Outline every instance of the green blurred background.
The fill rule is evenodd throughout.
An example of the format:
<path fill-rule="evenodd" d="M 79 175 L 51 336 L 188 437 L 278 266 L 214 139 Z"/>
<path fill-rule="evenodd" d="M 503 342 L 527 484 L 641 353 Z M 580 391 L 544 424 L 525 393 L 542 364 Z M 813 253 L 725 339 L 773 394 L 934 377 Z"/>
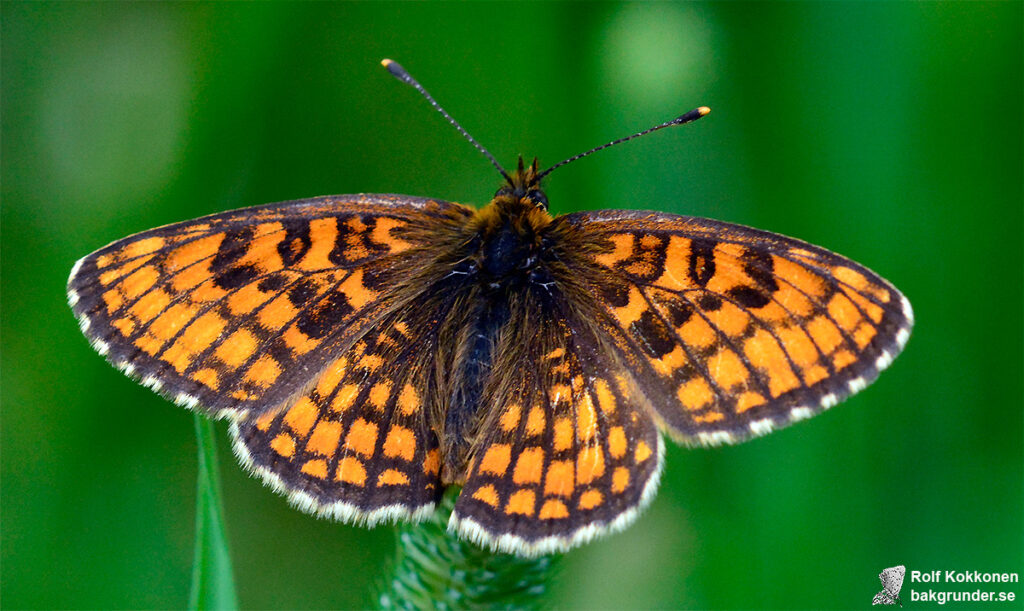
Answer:
<path fill-rule="evenodd" d="M 552 209 L 647 208 L 738 222 L 798 237 L 850 256 L 892 280 L 914 303 L 918 323 L 906 351 L 873 387 L 820 418 L 741 446 L 702 451 L 670 447 L 660 495 L 635 527 L 567 555 L 552 585 L 552 604 L 565 608 L 864 608 L 870 604 L 882 568 L 1020 571 L 1024 565 L 1022 421 L 1022 55 L 1022 3 L 742 4 L 120 4 L 2 3 L 2 603 L 7 608 L 176 608 L 187 604 L 194 528 L 196 455 L 192 416 L 125 378 L 89 349 L 65 303 L 64 282 L 75 259 L 113 240 L 150 227 L 237 207 L 331 193 L 395 192 L 484 204 L 500 183 L 495 171 L 415 94 L 378 66 L 383 56 L 399 60 L 507 167 L 521 153 L 547 164 L 704 104 L 715 111 L 697 124 L 656 134 L 562 169 L 547 182 Z M 392 528 L 362 529 L 309 518 L 244 474 L 231 456 L 220 424 L 226 519 L 242 606 L 272 608 L 365 607 L 393 552 Z"/>

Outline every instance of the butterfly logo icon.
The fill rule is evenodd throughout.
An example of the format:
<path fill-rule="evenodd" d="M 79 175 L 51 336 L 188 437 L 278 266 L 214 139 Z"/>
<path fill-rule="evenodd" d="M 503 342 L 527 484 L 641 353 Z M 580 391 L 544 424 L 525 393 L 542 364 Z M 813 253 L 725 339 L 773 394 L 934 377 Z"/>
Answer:
<path fill-rule="evenodd" d="M 874 596 L 872 603 L 874 605 L 898 605 L 902 608 L 902 603 L 899 596 L 903 583 L 906 569 L 904 565 L 897 566 L 884 569 L 879 575 L 883 590 Z"/>

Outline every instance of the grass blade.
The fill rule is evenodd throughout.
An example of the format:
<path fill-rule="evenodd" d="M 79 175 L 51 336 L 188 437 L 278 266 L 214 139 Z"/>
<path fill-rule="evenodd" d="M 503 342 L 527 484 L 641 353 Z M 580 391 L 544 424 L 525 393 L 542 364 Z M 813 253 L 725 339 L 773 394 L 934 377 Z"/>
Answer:
<path fill-rule="evenodd" d="M 198 462 L 195 552 L 189 610 L 233 610 L 239 608 L 233 578 L 231 562 L 225 530 L 220 492 L 220 484 L 213 422 L 196 413 L 195 423 L 198 451 Z"/>

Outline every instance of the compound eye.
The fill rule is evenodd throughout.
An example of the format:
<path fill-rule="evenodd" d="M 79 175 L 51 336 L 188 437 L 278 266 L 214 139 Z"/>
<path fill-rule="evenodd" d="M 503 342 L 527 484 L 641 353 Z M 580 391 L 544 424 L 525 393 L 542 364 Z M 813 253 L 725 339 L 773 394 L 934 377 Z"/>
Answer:
<path fill-rule="evenodd" d="M 536 190 L 532 190 L 528 192 L 526 198 L 533 202 L 537 206 L 546 209 L 548 208 L 548 201 L 545 195 L 542 191 Z"/>
<path fill-rule="evenodd" d="M 509 195 L 513 192 L 509 187 L 506 186 L 499 188 L 496 192 L 494 196 L 495 198 Z"/>

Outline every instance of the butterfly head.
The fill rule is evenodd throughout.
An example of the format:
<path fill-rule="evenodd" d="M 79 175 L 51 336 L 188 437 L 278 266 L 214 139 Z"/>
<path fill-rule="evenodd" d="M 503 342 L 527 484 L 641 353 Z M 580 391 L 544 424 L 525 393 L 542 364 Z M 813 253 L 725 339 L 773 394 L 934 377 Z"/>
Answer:
<path fill-rule="evenodd" d="M 546 211 L 548 207 L 548 200 L 540 185 L 541 177 L 538 167 L 538 162 L 535 157 L 530 167 L 525 166 L 523 159 L 520 155 L 517 170 L 507 178 L 506 182 L 495 194 L 495 200 L 501 200 L 510 203 L 518 203 L 529 208 L 536 208 Z"/>

